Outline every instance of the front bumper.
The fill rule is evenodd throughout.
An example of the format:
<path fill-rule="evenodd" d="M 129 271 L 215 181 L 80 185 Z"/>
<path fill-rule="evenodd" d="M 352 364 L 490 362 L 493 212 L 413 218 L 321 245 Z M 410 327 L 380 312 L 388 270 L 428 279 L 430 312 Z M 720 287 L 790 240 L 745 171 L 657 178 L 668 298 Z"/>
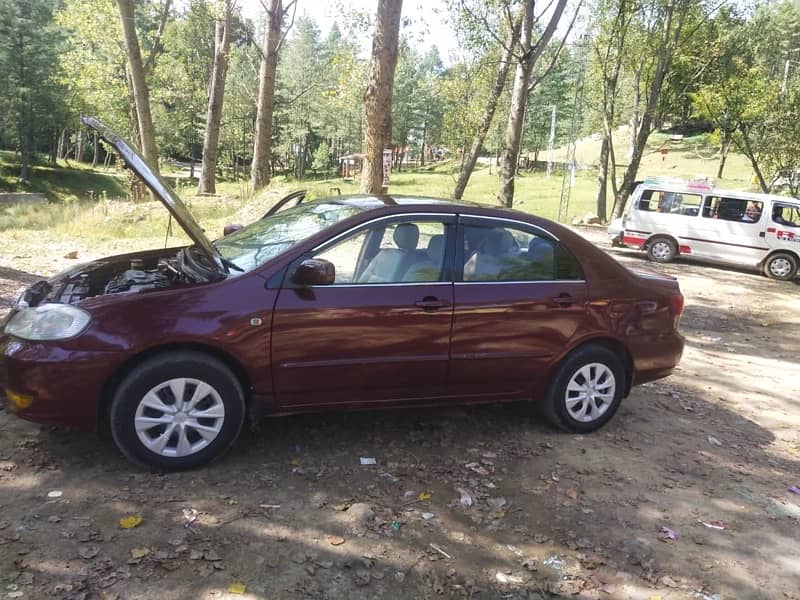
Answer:
<path fill-rule="evenodd" d="M 104 384 L 121 363 L 121 356 L 115 353 L 78 351 L 66 349 L 53 342 L 29 342 L 8 336 L 0 336 L 0 399 L 7 407 L 9 411 L 24 419 L 40 423 L 77 427 L 84 429 L 95 429 L 97 424 L 98 408 Z"/>

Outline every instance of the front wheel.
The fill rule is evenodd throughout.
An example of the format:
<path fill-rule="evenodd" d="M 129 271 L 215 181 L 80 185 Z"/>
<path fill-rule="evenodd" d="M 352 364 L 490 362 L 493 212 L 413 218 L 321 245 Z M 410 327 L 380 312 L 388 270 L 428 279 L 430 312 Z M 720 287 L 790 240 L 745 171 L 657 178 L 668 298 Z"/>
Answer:
<path fill-rule="evenodd" d="M 557 427 L 568 432 L 585 433 L 598 429 L 612 418 L 621 401 L 625 386 L 625 370 L 621 357 L 609 348 L 597 345 L 587 345 L 576 350 L 566 358 L 558 368 L 548 388 L 542 406 L 545 418 Z"/>
<path fill-rule="evenodd" d="M 783 252 L 779 252 L 770 256 L 764 264 L 764 273 L 769 277 L 780 280 L 790 280 L 794 278 L 798 270 L 798 266 L 797 259 L 791 254 Z"/>
<path fill-rule="evenodd" d="M 654 261 L 663 263 L 670 262 L 677 256 L 677 249 L 676 245 L 671 239 L 664 237 L 657 237 L 648 243 L 647 253 L 649 258 Z"/>
<path fill-rule="evenodd" d="M 123 454 L 132 461 L 166 471 L 189 469 L 205 464 L 225 452 L 237 438 L 244 420 L 245 404 L 241 385 L 227 366 L 212 357 L 196 352 L 184 351 L 159 355 L 143 362 L 132 370 L 118 388 L 112 401 L 110 413 L 110 426 L 114 441 Z"/>

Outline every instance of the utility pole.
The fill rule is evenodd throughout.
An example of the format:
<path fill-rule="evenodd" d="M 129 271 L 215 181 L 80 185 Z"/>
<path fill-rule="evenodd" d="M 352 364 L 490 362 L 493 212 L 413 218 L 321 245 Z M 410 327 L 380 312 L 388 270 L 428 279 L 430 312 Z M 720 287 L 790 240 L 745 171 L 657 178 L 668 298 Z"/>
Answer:
<path fill-rule="evenodd" d="M 553 154 L 553 150 L 555 135 L 556 121 L 557 107 L 553 103 L 552 108 L 551 124 L 549 137 L 548 142 L 548 146 L 547 177 L 550 177 L 552 170 Z"/>

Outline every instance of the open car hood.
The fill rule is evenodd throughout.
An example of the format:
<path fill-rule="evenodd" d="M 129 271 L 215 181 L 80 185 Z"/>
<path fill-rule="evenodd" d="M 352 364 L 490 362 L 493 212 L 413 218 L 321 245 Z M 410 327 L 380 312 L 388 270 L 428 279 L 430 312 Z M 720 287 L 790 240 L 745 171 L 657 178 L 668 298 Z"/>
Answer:
<path fill-rule="evenodd" d="M 153 169 L 139 152 L 133 148 L 114 131 L 96 118 L 84 115 L 81 119 L 84 124 L 93 129 L 116 150 L 127 165 L 147 186 L 164 205 L 194 243 L 196 247 L 206 255 L 210 263 L 223 277 L 227 272 L 221 260 L 220 254 L 211 243 L 184 203 L 164 179 Z"/>

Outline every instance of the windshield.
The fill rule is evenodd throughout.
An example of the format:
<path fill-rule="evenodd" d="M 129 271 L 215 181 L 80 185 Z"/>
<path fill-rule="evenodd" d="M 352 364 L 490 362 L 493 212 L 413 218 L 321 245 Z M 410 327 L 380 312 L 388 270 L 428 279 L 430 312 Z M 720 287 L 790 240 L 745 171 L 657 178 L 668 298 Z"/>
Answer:
<path fill-rule="evenodd" d="M 321 201 L 302 204 L 296 207 L 284 210 L 254 223 L 238 231 L 216 241 L 214 245 L 223 257 L 245 271 L 249 271 L 287 251 L 317 233 L 361 212 L 360 208 L 347 204 Z M 237 271 L 231 271 L 231 275 L 235 275 Z"/>

